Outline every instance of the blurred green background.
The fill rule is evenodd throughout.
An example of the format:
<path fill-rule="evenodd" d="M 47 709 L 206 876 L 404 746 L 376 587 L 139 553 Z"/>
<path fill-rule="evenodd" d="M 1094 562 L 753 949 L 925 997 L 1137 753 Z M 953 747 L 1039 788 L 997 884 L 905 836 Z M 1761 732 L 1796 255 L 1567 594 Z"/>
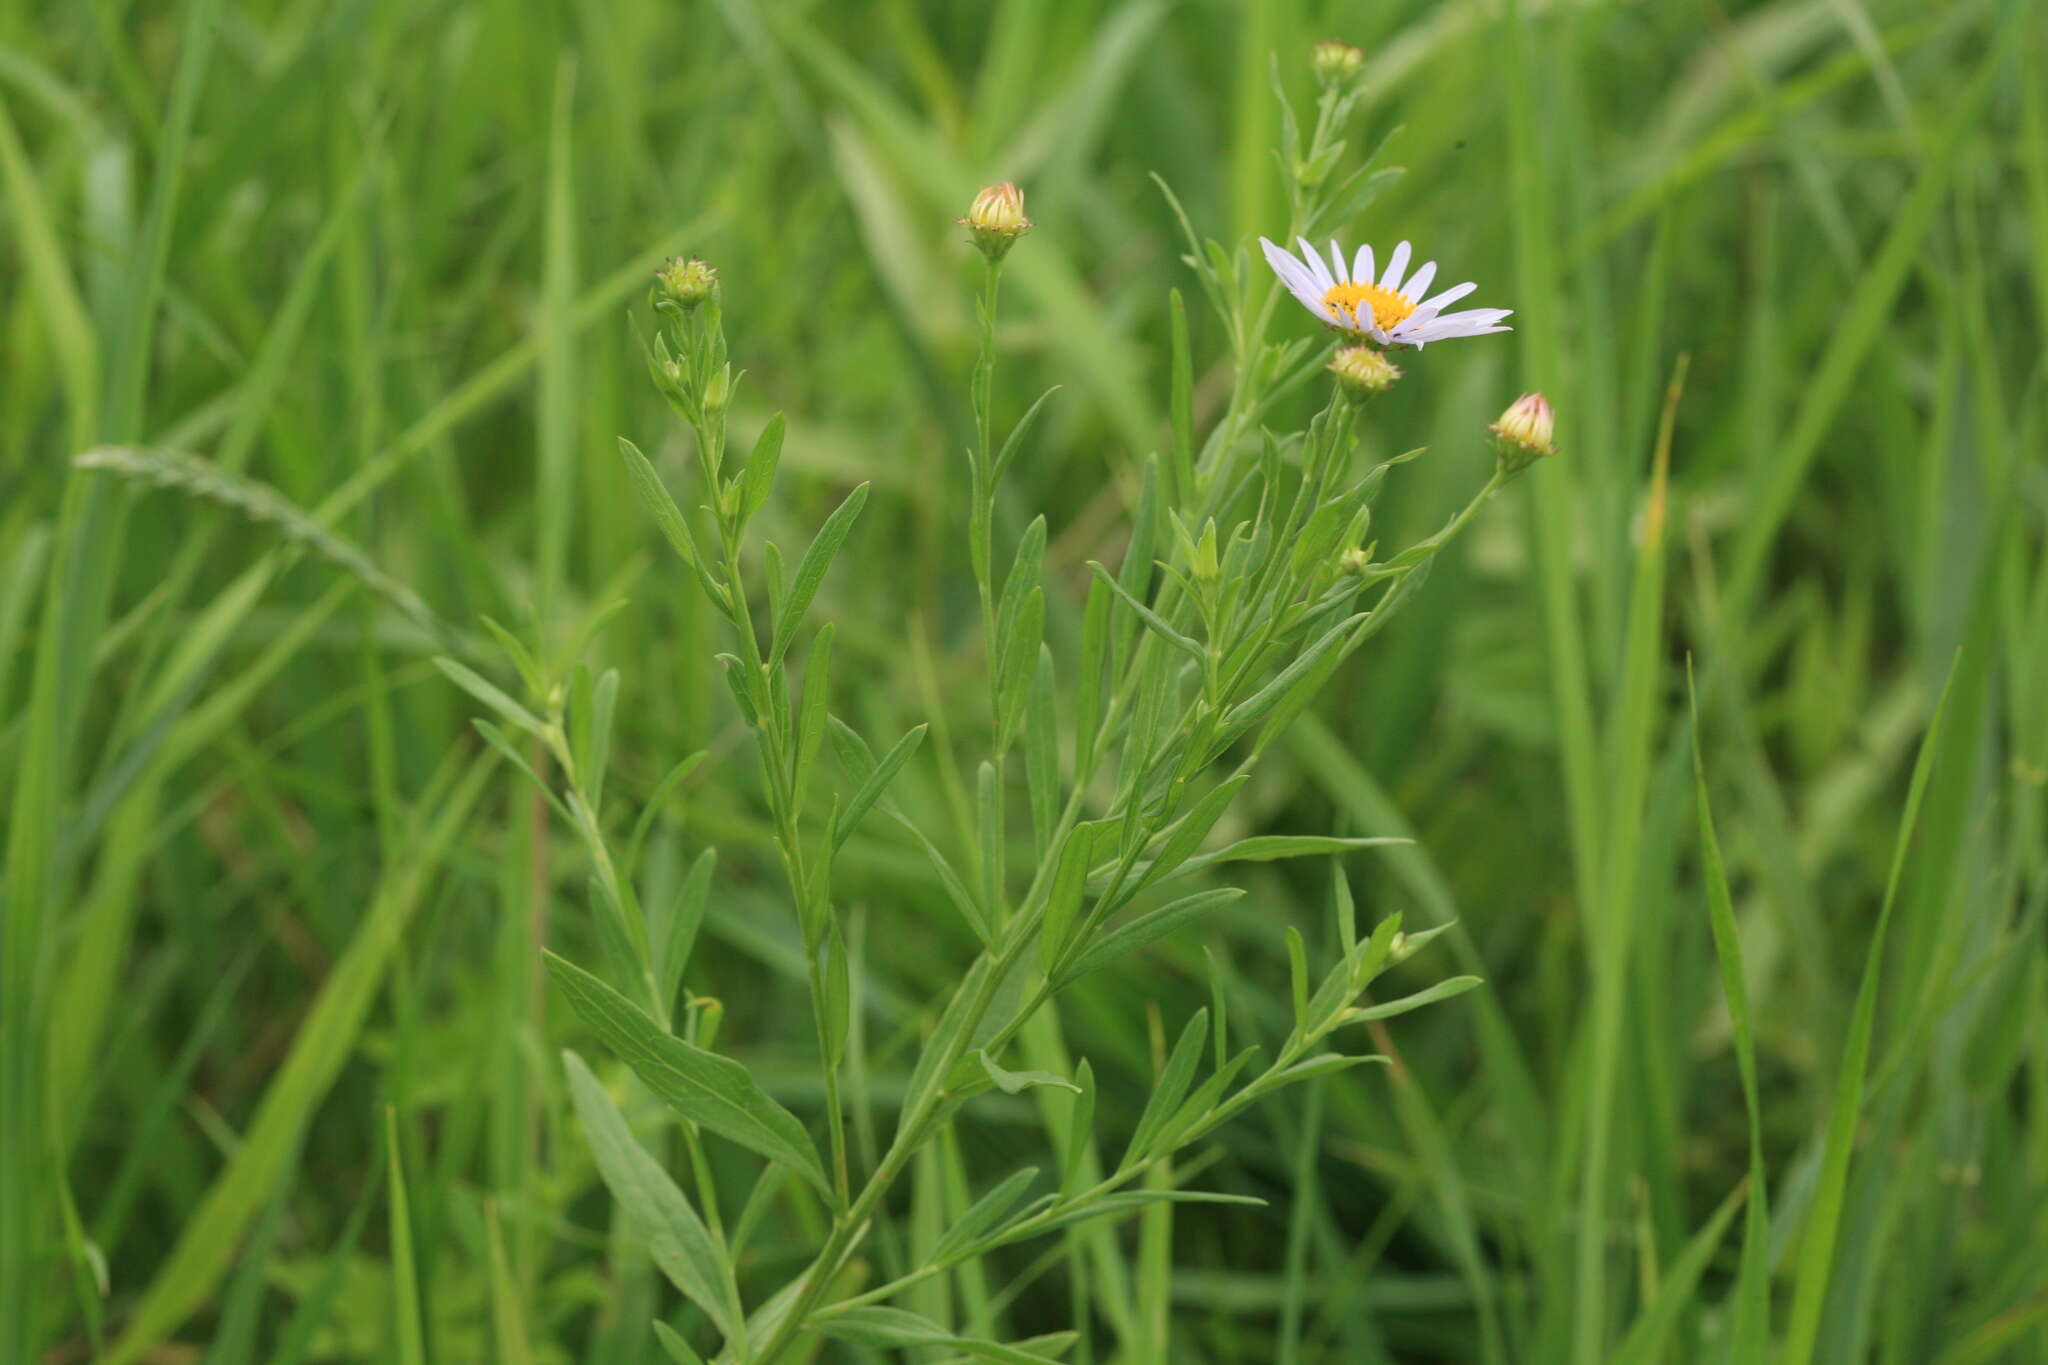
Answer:
<path fill-rule="evenodd" d="M 1224 243 L 1285 231 L 1273 74 L 1305 108 L 1312 39 L 1364 45 L 1372 93 L 1350 145 L 1403 169 L 1345 240 L 1413 241 L 1518 330 L 1415 354 L 1366 436 L 1374 456 L 1427 444 L 1381 504 L 1383 547 L 1432 531 L 1486 476 L 1485 421 L 1529 387 L 1557 404 L 1563 451 L 1494 503 L 1401 621 L 1361 654 L 1246 793 L 1231 832 L 1414 833 L 1417 846 L 1346 860 L 1364 914 L 1462 925 L 1402 977 L 1478 971 L 1487 988 L 1389 1027 L 1399 1068 L 1353 1072 L 1238 1120 L 1185 1179 L 1270 1200 L 1115 1233 L 1140 1282 L 1019 1249 L 980 1286 L 1010 1337 L 1068 1326 L 1075 1282 L 1094 1288 L 1085 1360 L 1411 1362 L 1725 1360 L 1750 1161 L 1748 1120 L 1701 875 L 1685 661 L 1752 997 L 1778 1358 L 1835 1362 L 2048 1362 L 2048 828 L 2048 504 L 2042 328 L 2048 309 L 2048 21 L 2025 0 L 1579 3 L 639 0 L 557 6 L 511 0 L 0 0 L 0 774 L 8 800 L 0 997 L 0 1360 L 400 1361 L 414 1319 L 431 1360 L 657 1361 L 646 1319 L 677 1308 L 623 1244 L 563 1102 L 556 1051 L 580 1033 L 537 989 L 535 939 L 597 959 L 580 855 L 514 773 L 474 770 L 473 707 L 428 662 L 448 651 L 491 665 L 479 617 L 622 671 L 614 786 L 626 821 L 685 752 L 712 759 L 658 802 L 648 875 L 658 889 L 714 844 L 719 880 L 689 986 L 726 1002 L 723 1043 L 815 1119 L 804 973 L 740 728 L 708 656 L 724 643 L 630 495 L 613 441 L 630 435 L 688 489 L 681 437 L 649 387 L 628 324 L 662 253 L 687 250 L 722 271 L 740 441 L 782 409 L 791 429 L 767 536 L 794 546 L 859 479 L 875 490 L 817 610 L 839 624 L 839 714 L 872 737 L 935 724 L 898 794 L 935 829 L 954 829 L 979 680 L 962 500 L 978 262 L 953 223 L 981 182 L 1018 180 L 1039 228 L 1011 256 L 1000 335 L 999 422 L 1063 384 L 1004 492 L 998 556 L 1035 512 L 1050 520 L 1048 639 L 1071 659 L 1088 559 L 1116 560 L 1139 461 L 1165 441 L 1168 291 L 1189 293 L 1198 420 L 1223 399 L 1229 370 L 1154 174 Z M 1254 869 L 1231 915 L 1076 987 L 1062 1013 L 1067 1049 L 1092 1061 L 1109 1134 L 1136 1120 L 1155 1046 L 1208 997 L 1204 947 L 1224 963 L 1239 1029 L 1285 1032 L 1285 925 L 1328 944 L 1328 870 L 1301 863 Z M 929 1001 L 963 970 L 970 941 L 924 862 L 895 831 L 869 826 L 837 875 L 863 953 L 862 1014 L 882 1135 Z M 1047 1151 L 1034 1111 L 985 1101 L 958 1128 L 952 1175 L 977 1190 Z M 1840 1070 L 1889 873 L 1898 876 L 1861 1097 Z M 749 1248 L 750 1298 L 789 1274 L 817 1228 L 778 1203 Z M 1900 843 L 1910 768 L 1953 671 L 1919 819 Z M 190 453 L 129 477 L 70 464 L 104 445 Z M 958 1206 L 941 1171 L 904 1198 L 911 1223 Z M 1649 494 L 1667 388 L 1678 374 L 1666 496 Z M 1831 1116 L 1854 1159 L 1835 1199 L 1821 1157 Z"/>

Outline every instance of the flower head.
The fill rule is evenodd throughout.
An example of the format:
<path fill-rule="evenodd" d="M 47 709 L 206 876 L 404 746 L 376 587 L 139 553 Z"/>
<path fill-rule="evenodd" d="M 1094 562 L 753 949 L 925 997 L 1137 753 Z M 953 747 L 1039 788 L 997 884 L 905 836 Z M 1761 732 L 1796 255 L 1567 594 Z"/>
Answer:
<path fill-rule="evenodd" d="M 1366 57 L 1365 51 L 1359 47 L 1336 39 L 1325 39 L 1314 43 L 1311 54 L 1311 64 L 1318 81 L 1325 86 L 1335 85 L 1350 80 L 1362 70 Z"/>
<path fill-rule="evenodd" d="M 1441 311 L 1478 287 L 1467 281 L 1430 297 L 1424 294 L 1437 272 L 1436 262 L 1427 262 L 1411 274 L 1405 273 L 1411 256 L 1411 245 L 1404 240 L 1390 254 L 1384 271 L 1375 278 L 1373 250 L 1361 245 L 1348 269 L 1342 248 L 1332 240 L 1326 262 L 1304 238 L 1299 240 L 1301 259 L 1266 238 L 1259 239 L 1269 265 L 1302 305 L 1330 326 L 1382 346 L 1405 345 L 1419 348 L 1432 341 L 1511 330 L 1499 324 L 1511 310 L 1481 309 L 1445 314 Z"/>
<path fill-rule="evenodd" d="M 1519 472 L 1538 459 L 1557 452 L 1552 440 L 1554 429 L 1554 411 L 1541 393 L 1528 393 L 1520 397 L 1503 412 L 1499 419 L 1488 428 L 1495 438 L 1497 453 L 1503 471 L 1511 475 Z"/>
<path fill-rule="evenodd" d="M 665 298 L 688 310 L 710 298 L 717 288 L 718 276 L 716 269 L 701 259 L 675 257 L 668 260 L 656 273 L 657 283 Z"/>
<path fill-rule="evenodd" d="M 1331 358 L 1328 368 L 1346 388 L 1363 395 L 1382 393 L 1401 377 L 1402 371 L 1387 358 L 1382 350 L 1368 345 L 1342 347 Z"/>
<path fill-rule="evenodd" d="M 1024 215 L 1022 191 L 1012 182 L 1003 182 L 980 190 L 966 216 L 958 221 L 970 229 L 976 246 L 992 260 L 997 260 L 1034 224 Z"/>

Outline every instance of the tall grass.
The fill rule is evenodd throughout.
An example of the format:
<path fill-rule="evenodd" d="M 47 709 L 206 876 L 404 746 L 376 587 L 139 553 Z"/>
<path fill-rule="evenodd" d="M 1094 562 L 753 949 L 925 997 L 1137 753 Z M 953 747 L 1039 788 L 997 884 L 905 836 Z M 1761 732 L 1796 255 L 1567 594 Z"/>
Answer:
<path fill-rule="evenodd" d="M 1390 548 L 1434 532 L 1485 477 L 1483 425 L 1513 391 L 1549 393 L 1565 450 L 1484 509 L 1411 605 L 1266 757 L 1217 835 L 1413 836 L 1415 844 L 1249 867 L 1244 899 L 1091 975 L 1018 1035 L 1010 1064 L 1085 1082 L 978 1099 L 910 1165 L 838 1288 L 852 1297 L 917 1265 L 1012 1170 L 1093 1183 L 1123 1151 L 1191 1018 L 1204 1055 L 1288 1032 L 1291 928 L 1305 960 L 1327 961 L 1345 923 L 1453 927 L 1385 996 L 1458 972 L 1487 982 L 1453 1002 L 1370 1026 L 1389 1065 L 1331 1075 L 1240 1115 L 1146 1179 L 1253 1199 L 1078 1225 L 921 1280 L 892 1302 L 965 1337 L 1017 1342 L 1078 1326 L 1070 1360 L 2048 1362 L 2048 970 L 2048 492 L 2041 337 L 2048 310 L 2048 19 L 2032 0 L 1793 0 L 1733 6 L 1004 0 L 993 5 L 617 4 L 9 3 L 0 14 L 0 779 L 7 784 L 0 973 L 0 1361 L 660 1360 L 716 1338 L 650 1262 L 585 1140 L 606 1096 L 733 1251 L 744 1307 L 798 1274 L 831 1226 L 837 1163 L 875 1168 L 940 1000 L 979 947 L 932 859 L 893 821 L 861 824 L 832 863 L 849 973 L 843 1135 L 828 1124 L 807 954 L 748 729 L 709 658 L 733 639 L 641 509 L 617 436 L 692 487 L 628 320 L 669 252 L 715 260 L 740 388 L 727 416 L 736 460 L 788 414 L 760 537 L 802 547 L 859 483 L 871 491 L 812 607 L 834 626 L 832 712 L 866 737 L 928 729 L 888 796 L 956 867 L 977 865 L 988 688 L 970 525 L 980 264 L 952 223 L 981 182 L 1019 180 L 1039 227 L 1005 263 L 991 420 L 998 439 L 1055 383 L 991 506 L 998 568 L 1043 513 L 1043 639 L 1062 668 L 1083 650 L 1091 562 L 1121 564 L 1147 467 L 1230 409 L 1229 335 L 1189 269 L 1167 182 L 1201 236 L 1277 235 L 1290 212 L 1271 74 L 1307 109 L 1307 42 L 1338 35 L 1370 52 L 1348 155 L 1402 168 L 1343 235 L 1416 243 L 1517 311 L 1515 336 L 1429 348 L 1372 411 L 1367 456 L 1431 447 L 1388 479 L 1373 535 Z M 684 981 L 709 1032 L 827 1152 L 825 1189 L 769 1180 L 746 1149 L 689 1139 L 627 1089 L 541 964 L 607 961 L 589 846 L 513 763 L 560 790 L 562 764 L 527 734 L 489 747 L 435 656 L 519 694 L 490 621 L 537 654 L 617 670 L 606 783 L 647 904 L 699 908 Z M 816 1347 L 819 1360 L 896 1358 L 874 1332 Z M 1299 431 L 1323 397 L 1309 385 L 1264 420 Z"/>

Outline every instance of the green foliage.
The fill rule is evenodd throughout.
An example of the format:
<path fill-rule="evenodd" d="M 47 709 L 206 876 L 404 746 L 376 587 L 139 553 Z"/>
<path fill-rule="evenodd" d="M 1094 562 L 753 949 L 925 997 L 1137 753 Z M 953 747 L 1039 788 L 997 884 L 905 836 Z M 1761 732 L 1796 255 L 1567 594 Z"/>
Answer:
<path fill-rule="evenodd" d="M 0 7 L 0 337 L 0 1361 L 851 1362 L 2047 1362 L 2048 715 L 2041 346 L 2048 310 L 2048 32 L 2039 0 L 1743 0 L 1707 16 L 1683 6 L 1073 0 L 535 7 L 17 1 Z M 1331 397 L 1328 336 L 1272 282 L 1255 237 L 1417 244 L 1517 331 L 1398 354 L 1404 378 L 1369 403 Z M 1484 423 L 1536 387 L 1557 406 L 1561 450 L 1496 497 Z M 991 267 L 952 220 L 993 177 L 1022 184 L 1036 225 Z M 694 306 L 652 277 L 678 251 L 717 267 Z M 1319 37 L 1362 44 L 1357 76 L 1310 72 Z"/>

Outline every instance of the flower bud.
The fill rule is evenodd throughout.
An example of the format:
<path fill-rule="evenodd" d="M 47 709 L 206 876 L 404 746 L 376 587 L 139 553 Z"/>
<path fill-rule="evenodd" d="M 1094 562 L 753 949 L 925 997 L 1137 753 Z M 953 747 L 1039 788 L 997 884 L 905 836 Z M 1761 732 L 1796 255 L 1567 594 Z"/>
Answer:
<path fill-rule="evenodd" d="M 712 413 L 723 412 L 730 398 L 731 380 L 730 366 L 724 366 L 714 373 L 706 387 L 702 402 L 705 410 Z"/>
<path fill-rule="evenodd" d="M 1342 348 L 1333 355 L 1328 367 L 1346 389 L 1358 395 L 1367 396 L 1382 393 L 1401 377 L 1402 371 L 1387 358 L 1384 352 L 1374 347 L 1361 345 Z"/>
<path fill-rule="evenodd" d="M 1205 523 L 1202 535 L 1191 559 L 1191 573 L 1198 582 L 1215 582 L 1220 572 L 1216 524 L 1213 518 Z"/>
<path fill-rule="evenodd" d="M 1552 440 L 1554 429 L 1554 412 L 1541 393 L 1530 393 L 1517 398 L 1488 429 L 1494 436 L 1500 468 L 1505 474 L 1516 474 L 1538 459 L 1557 452 Z"/>
<path fill-rule="evenodd" d="M 1362 574 L 1372 565 L 1368 550 L 1358 547 L 1351 547 L 1343 551 L 1339 557 L 1339 566 L 1342 571 L 1349 574 Z"/>
<path fill-rule="evenodd" d="M 1023 194 L 1013 182 L 1003 182 L 980 189 L 966 217 L 957 221 L 970 229 L 975 244 L 991 261 L 1000 260 L 1017 239 L 1034 226 L 1023 212 Z"/>
<path fill-rule="evenodd" d="M 1339 40 L 1327 39 L 1314 43 L 1311 55 L 1312 68 L 1319 83 L 1326 87 L 1338 85 L 1355 78 L 1363 67 L 1367 55 L 1362 48 Z"/>
<path fill-rule="evenodd" d="M 713 295 L 717 288 L 718 278 L 716 269 L 701 259 L 676 257 L 668 260 L 656 273 L 657 283 L 664 297 L 686 309 L 693 309 Z"/>

